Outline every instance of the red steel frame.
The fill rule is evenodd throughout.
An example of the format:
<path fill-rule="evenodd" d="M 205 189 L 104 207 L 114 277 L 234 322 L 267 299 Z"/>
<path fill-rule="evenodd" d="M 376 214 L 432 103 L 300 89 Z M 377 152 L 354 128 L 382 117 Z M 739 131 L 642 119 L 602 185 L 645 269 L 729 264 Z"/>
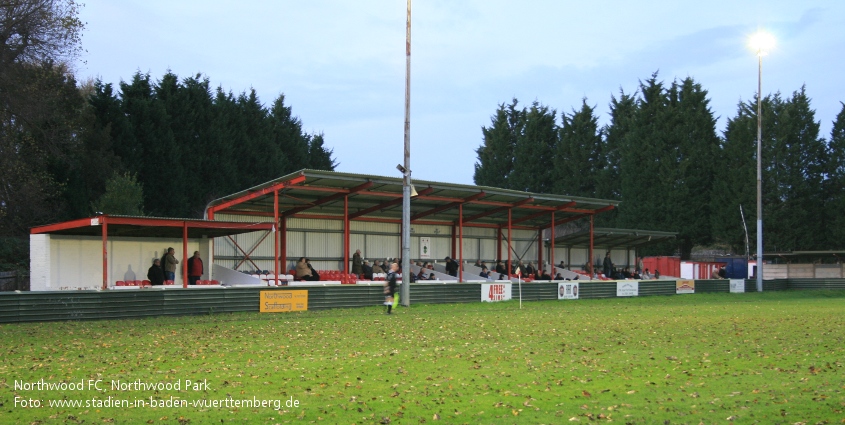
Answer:
<path fill-rule="evenodd" d="M 108 283 L 108 270 L 107 266 L 108 262 L 107 237 L 108 231 L 108 224 L 107 219 L 104 215 L 99 219 L 102 220 L 102 229 L 103 261 L 103 290 L 107 289 Z"/>
<path fill-rule="evenodd" d="M 463 283 L 462 277 L 463 279 L 463 226 L 459 225 L 459 235 L 460 240 L 459 257 L 459 274 L 458 278 L 459 283 Z M 462 223 L 463 211 L 463 204 L 458 204 L 459 212 L 459 223 Z"/>
<path fill-rule="evenodd" d="M 302 174 L 289 180 L 280 182 L 268 187 L 254 192 L 243 195 L 217 205 L 207 208 L 207 216 L 209 220 L 213 220 L 215 212 L 223 210 L 231 206 L 239 204 L 244 202 L 279 190 L 284 188 L 304 182 L 306 177 Z"/>
<path fill-rule="evenodd" d="M 538 235 L 538 262 L 536 270 L 538 276 L 543 267 L 543 231 L 542 227 L 537 229 Z"/>
<path fill-rule="evenodd" d="M 555 228 L 554 224 L 555 220 L 555 214 L 553 211 L 551 214 L 551 221 L 552 225 L 550 227 L 550 265 L 551 263 L 550 269 L 550 273 L 553 273 L 555 269 L 555 260 L 554 256 L 555 252 Z M 555 276 L 552 274 L 553 279 Z"/>
<path fill-rule="evenodd" d="M 188 228 L 224 229 L 241 230 L 248 229 L 257 231 L 272 229 L 272 223 L 243 223 L 217 222 L 202 220 L 190 220 L 126 217 L 102 215 L 94 219 L 90 218 L 80 219 L 31 228 L 30 234 L 42 234 L 97 225 L 101 226 L 102 252 L 102 289 L 108 289 L 108 228 L 110 224 L 114 226 L 121 225 L 129 225 L 143 227 L 181 227 L 183 243 L 183 258 L 182 263 L 183 287 L 187 287 L 188 278 L 187 259 Z"/>
<path fill-rule="evenodd" d="M 508 253 L 507 266 L 507 276 L 510 278 L 512 272 L 511 263 L 511 251 L 512 229 L 512 210 L 508 208 L 508 225 L 507 248 Z"/>
<path fill-rule="evenodd" d="M 259 268 L 250 257 L 254 251 L 270 234 L 269 230 L 254 246 L 247 252 L 239 245 L 235 239 L 230 236 L 227 236 L 237 249 L 243 254 L 244 254 L 244 258 L 238 262 L 234 269 L 238 269 L 244 262 L 249 261 L 256 269 L 260 269 Z"/>
<path fill-rule="evenodd" d="M 543 227 L 535 228 L 517 225 L 520 223 L 551 214 L 550 228 L 551 238 L 549 255 L 550 259 L 550 270 L 554 271 L 555 226 L 590 216 L 590 262 L 592 262 L 593 246 L 593 219 L 595 214 L 612 209 L 613 205 L 593 210 L 574 209 L 575 201 L 556 206 L 527 205 L 535 200 L 530 197 L 514 203 L 480 200 L 487 194 L 480 192 L 462 199 L 437 196 L 429 196 L 435 189 L 430 186 L 418 192 L 416 199 L 438 201 L 449 203 L 416 214 L 411 217 L 411 222 L 415 224 L 443 225 L 448 222 L 420 220 L 424 217 L 458 207 L 460 216 L 457 221 L 452 223 L 451 238 L 451 257 L 459 259 L 459 282 L 463 277 L 463 226 L 497 229 L 497 260 L 502 259 L 502 225 L 475 223 L 469 223 L 475 220 L 505 211 L 508 213 L 507 230 L 507 273 L 510 277 L 512 262 L 512 230 L 538 230 L 538 270 L 543 268 Z M 274 192 L 274 222 L 280 229 L 276 232 L 274 254 L 277 283 L 281 249 L 281 260 L 287 262 L 286 247 L 286 219 L 290 217 L 301 218 L 343 220 L 344 236 L 343 244 L 344 266 L 344 273 L 349 274 L 350 220 L 400 224 L 402 220 L 371 217 L 363 217 L 368 214 L 401 204 L 401 194 L 392 192 L 365 191 L 374 185 L 369 181 L 350 189 L 309 186 L 298 186 L 298 189 L 334 193 L 331 195 L 317 200 L 307 205 L 299 206 L 280 214 L 279 209 L 279 190 L 304 182 L 306 177 L 302 174 L 287 181 L 277 183 L 267 188 L 238 197 L 208 209 L 208 217 L 212 220 L 215 212 L 258 197 L 271 192 Z M 364 191 L 368 195 L 394 198 L 349 215 L 349 195 Z M 344 203 L 344 214 L 340 216 L 299 213 L 316 206 L 339 200 L 342 196 Z M 464 218 L 463 211 L 463 203 L 471 203 L 499 207 Z M 513 208 L 519 208 L 540 210 L 536 213 L 513 220 Z M 560 210 L 580 214 L 556 222 L 554 214 Z M 250 215 L 269 215 L 269 213 L 244 211 L 230 211 Z"/>
<path fill-rule="evenodd" d="M 343 238 L 344 271 L 344 275 L 348 277 L 349 271 L 349 265 L 350 257 L 349 253 L 350 237 L 350 223 L 348 211 L 348 196 L 344 196 L 344 222 L 343 227 L 344 231 Z"/>
<path fill-rule="evenodd" d="M 183 222 L 183 230 L 182 234 L 183 244 L 182 270 L 183 274 L 183 288 L 188 288 L 188 277 L 187 258 L 188 260 L 187 252 L 188 234 L 188 230 L 187 223 Z"/>
<path fill-rule="evenodd" d="M 279 204 L 279 192 L 277 189 L 274 193 L 274 260 L 275 284 L 278 286 L 279 282 L 280 258 L 279 257 L 280 233 Z"/>

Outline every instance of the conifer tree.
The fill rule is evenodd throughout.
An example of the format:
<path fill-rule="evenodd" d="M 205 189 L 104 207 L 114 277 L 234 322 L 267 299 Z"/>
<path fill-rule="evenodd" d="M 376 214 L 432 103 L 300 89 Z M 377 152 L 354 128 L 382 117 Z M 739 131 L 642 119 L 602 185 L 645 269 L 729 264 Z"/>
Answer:
<path fill-rule="evenodd" d="M 598 125 L 598 120 L 594 113 L 594 108 L 587 104 L 586 99 L 582 99 L 582 105 L 579 111 L 573 110 L 571 114 L 561 113 L 562 123 L 559 132 L 559 139 L 555 159 L 555 193 L 575 196 L 596 197 L 600 178 L 608 164 L 606 156 L 602 153 L 602 133 Z"/>
<path fill-rule="evenodd" d="M 474 181 L 477 185 L 481 185 L 505 188 L 511 188 L 510 180 L 514 167 L 514 159 L 516 142 L 523 130 L 525 119 L 525 112 L 517 108 L 518 103 L 517 99 L 513 99 L 510 105 L 500 104 L 495 114 L 491 119 L 491 127 L 482 127 L 483 143 L 476 151 L 477 155 L 477 160 L 475 164 Z"/>
<path fill-rule="evenodd" d="M 558 136 L 558 130 L 555 121 L 556 112 L 534 101 L 530 108 L 521 112 L 524 119 L 521 132 L 517 134 L 514 150 L 513 171 L 510 177 L 509 185 L 513 189 L 543 193 L 547 193 L 552 190 L 554 157 Z"/>
<path fill-rule="evenodd" d="M 838 250 L 845 248 L 845 103 L 842 103 L 842 108 L 834 120 L 829 143 L 829 155 L 826 168 L 827 172 L 827 200 L 825 210 L 831 215 L 827 223 L 826 233 L 828 237 L 827 248 Z"/>
<path fill-rule="evenodd" d="M 764 144 L 764 174 L 763 178 L 764 210 L 764 249 L 772 251 L 812 250 L 818 248 L 819 242 L 824 240 L 825 225 L 823 180 L 826 149 L 825 141 L 819 137 L 819 123 L 815 121 L 815 111 L 811 109 L 809 97 L 803 87 L 786 100 L 775 103 L 774 127 L 772 133 L 773 140 L 768 147 Z"/>
<path fill-rule="evenodd" d="M 717 165 L 714 171 L 714 181 L 711 199 L 711 214 L 712 234 L 715 241 L 730 246 L 733 252 L 745 253 L 747 241 L 749 254 L 753 251 L 752 245 L 756 244 L 756 136 L 757 123 L 756 112 L 756 101 L 752 100 L 748 102 L 740 102 L 737 106 L 736 116 L 729 118 L 719 147 Z M 762 108 L 767 111 L 771 110 L 771 103 L 768 97 L 762 101 Z M 746 229 L 749 237 L 746 242 Z"/>

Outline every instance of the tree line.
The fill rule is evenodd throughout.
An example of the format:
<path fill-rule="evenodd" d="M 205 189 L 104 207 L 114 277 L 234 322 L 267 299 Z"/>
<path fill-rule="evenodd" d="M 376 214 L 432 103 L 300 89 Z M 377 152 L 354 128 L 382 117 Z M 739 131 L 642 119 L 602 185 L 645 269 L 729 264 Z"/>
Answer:
<path fill-rule="evenodd" d="M 200 217 L 208 201 L 304 168 L 332 170 L 336 164 L 322 134 L 307 134 L 282 94 L 266 107 L 253 89 L 236 95 L 219 87 L 212 89 L 209 79 L 200 74 L 181 79 L 170 71 L 158 79 L 139 72 L 116 86 L 100 81 L 76 81 L 72 66 L 81 51 L 81 36 L 85 24 L 78 19 L 80 5 L 71 0 L 11 0 L 0 3 L 0 270 L 28 268 L 28 231 L 34 226 L 88 216 L 98 212 L 173 217 Z"/>
<path fill-rule="evenodd" d="M 721 245 L 736 253 L 746 253 L 745 223 L 752 250 L 756 240 L 756 194 L 757 98 L 737 104 L 736 115 L 728 119 L 724 132 L 717 132 L 715 118 L 709 105 L 708 92 L 692 78 L 664 83 L 656 73 L 640 83 L 637 91 L 611 96 L 609 124 L 600 127 L 594 108 L 584 99 L 578 109 L 562 113 L 536 102 L 522 108 L 516 99 L 499 105 L 488 126 L 482 127 L 483 143 L 478 147 L 474 178 L 476 184 L 528 191 L 621 200 L 618 210 L 596 216 L 597 224 L 612 227 L 679 232 L 675 244 L 656 248 L 660 254 L 678 253 L 687 260 L 695 246 Z M 762 172 L 764 236 L 764 251 L 842 249 L 845 232 L 845 108 L 835 117 L 832 133 L 827 139 L 820 135 L 820 126 L 804 86 L 790 95 L 770 94 L 762 99 Z"/>

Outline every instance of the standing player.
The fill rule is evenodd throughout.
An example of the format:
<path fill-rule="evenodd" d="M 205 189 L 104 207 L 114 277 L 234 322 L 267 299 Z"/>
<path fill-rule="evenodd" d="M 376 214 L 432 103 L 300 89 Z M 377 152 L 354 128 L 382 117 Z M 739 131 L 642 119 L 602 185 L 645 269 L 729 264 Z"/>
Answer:
<path fill-rule="evenodd" d="M 390 270 L 387 274 L 386 279 L 384 284 L 385 304 L 387 307 L 387 314 L 392 314 L 392 308 L 394 299 L 394 295 L 396 291 L 397 285 L 397 274 L 399 267 L 397 263 L 391 263 Z"/>

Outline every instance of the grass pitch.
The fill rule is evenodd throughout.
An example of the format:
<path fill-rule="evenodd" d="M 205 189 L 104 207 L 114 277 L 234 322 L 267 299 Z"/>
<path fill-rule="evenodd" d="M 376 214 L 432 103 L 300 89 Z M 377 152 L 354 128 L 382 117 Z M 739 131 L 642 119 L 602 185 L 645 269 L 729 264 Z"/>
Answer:
<path fill-rule="evenodd" d="M 135 320 L 0 325 L 0 422 L 30 424 L 75 423 L 207 424 L 212 423 L 373 423 L 388 424 L 455 423 L 664 423 L 808 424 L 845 422 L 845 292 L 815 291 L 755 294 L 699 294 L 682 296 L 570 301 L 527 302 L 521 311 L 517 302 L 413 306 L 386 317 L 381 307 L 282 314 L 251 313 Z M 50 389 L 46 385 L 82 385 L 82 388 Z M 157 389 L 133 388 L 134 384 L 162 387 Z"/>

